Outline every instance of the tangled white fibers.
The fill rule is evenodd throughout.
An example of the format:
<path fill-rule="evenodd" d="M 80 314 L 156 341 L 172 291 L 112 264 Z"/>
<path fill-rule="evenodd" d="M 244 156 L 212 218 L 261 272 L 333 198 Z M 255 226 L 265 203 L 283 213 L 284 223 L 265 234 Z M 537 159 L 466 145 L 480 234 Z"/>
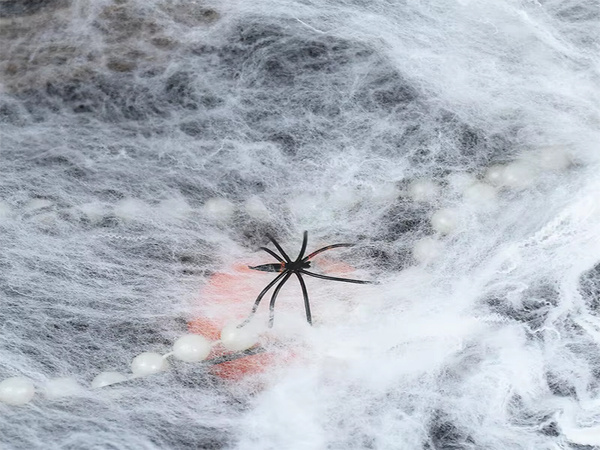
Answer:
<path fill-rule="evenodd" d="M 600 447 L 600 3 L 596 0 L 401 1 L 375 0 L 269 0 L 208 2 L 176 0 L 1 0 L 0 127 L 0 449 L 365 449 L 582 450 Z M 210 305 L 204 289 L 214 273 L 233 273 L 234 267 L 275 262 L 258 247 L 270 246 L 269 232 L 293 258 L 307 229 L 309 252 L 334 243 L 355 243 L 354 248 L 337 248 L 314 258 L 315 272 L 336 274 L 327 267 L 343 266 L 347 277 L 378 282 L 365 286 L 306 277 L 314 324 L 306 324 L 302 291 L 295 277 L 287 283 L 275 308 L 275 327 L 267 330 L 269 293 L 254 320 L 266 350 L 292 352 L 270 364 L 267 370 L 234 381 L 216 376 L 202 360 L 216 344 L 189 337 L 187 323 L 209 310 L 239 321 L 227 302 Z M 249 270 L 242 286 L 228 286 L 244 299 L 234 307 L 248 314 L 258 294 L 277 275 Z M 221 344 L 237 350 L 252 346 L 255 334 L 230 341 L 238 328 L 228 327 Z"/>

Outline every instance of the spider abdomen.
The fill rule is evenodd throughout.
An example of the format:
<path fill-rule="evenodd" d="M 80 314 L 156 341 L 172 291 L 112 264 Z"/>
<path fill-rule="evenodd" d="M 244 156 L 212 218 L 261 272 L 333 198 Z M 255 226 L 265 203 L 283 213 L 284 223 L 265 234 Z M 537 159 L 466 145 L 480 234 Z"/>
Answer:
<path fill-rule="evenodd" d="M 273 263 L 271 264 L 265 264 L 257 266 L 248 266 L 250 269 L 262 271 L 267 272 L 282 272 L 287 269 L 285 263 Z"/>

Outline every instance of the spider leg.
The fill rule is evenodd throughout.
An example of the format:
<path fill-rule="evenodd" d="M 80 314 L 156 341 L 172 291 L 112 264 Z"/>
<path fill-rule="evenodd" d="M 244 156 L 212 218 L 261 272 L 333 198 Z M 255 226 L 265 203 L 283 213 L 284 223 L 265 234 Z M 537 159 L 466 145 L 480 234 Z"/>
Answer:
<path fill-rule="evenodd" d="M 375 282 L 369 281 L 351 279 L 335 277 L 327 276 L 310 272 L 304 270 L 300 270 L 299 272 L 306 275 L 322 279 L 334 281 L 338 281 L 359 284 L 375 284 Z"/>
<path fill-rule="evenodd" d="M 256 312 L 261 301 L 264 296 L 273 285 L 277 283 L 280 279 L 290 271 L 284 271 L 275 278 L 261 291 L 256 300 L 253 306 L 250 314 L 241 324 L 236 327 L 240 328 L 244 326 L 249 323 L 253 316 Z"/>
<path fill-rule="evenodd" d="M 264 250 L 275 258 L 280 262 L 284 263 L 285 261 L 284 259 L 271 250 L 265 247 L 260 247 L 260 249 Z"/>
<path fill-rule="evenodd" d="M 355 245 L 356 244 L 346 243 L 341 243 L 339 244 L 335 244 L 324 247 L 313 252 L 307 256 L 302 260 L 303 262 L 307 261 L 311 259 L 318 254 L 325 251 L 336 248 L 345 247 L 351 247 Z"/>
<path fill-rule="evenodd" d="M 312 319 L 309 301 L 308 295 L 305 283 L 300 273 L 296 272 L 295 273 L 299 281 L 302 291 L 304 299 L 304 303 L 305 307 L 306 315 L 307 322 L 311 325 L 312 325 Z"/>
<path fill-rule="evenodd" d="M 287 272 L 283 272 L 286 274 L 282 281 L 280 282 L 274 291 L 271 300 L 269 307 L 269 328 L 272 328 L 274 319 L 274 310 L 275 302 L 279 292 L 284 284 L 287 282 L 292 273 L 291 271 L 285 271 Z"/>
<path fill-rule="evenodd" d="M 309 232 L 305 231 L 303 233 L 303 240 L 301 249 L 299 254 L 296 260 L 296 262 L 301 261 L 303 257 L 306 250 L 308 237 L 308 233 Z"/>
<path fill-rule="evenodd" d="M 276 240 L 269 234 L 267 234 L 267 236 L 279 251 L 285 260 L 286 262 L 291 263 L 291 260 Z"/>

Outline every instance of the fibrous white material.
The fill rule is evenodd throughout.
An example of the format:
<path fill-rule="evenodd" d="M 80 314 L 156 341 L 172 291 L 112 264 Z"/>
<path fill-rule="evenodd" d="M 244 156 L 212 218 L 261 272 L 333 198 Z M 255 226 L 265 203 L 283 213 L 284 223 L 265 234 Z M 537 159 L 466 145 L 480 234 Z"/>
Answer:
<path fill-rule="evenodd" d="M 271 0 L 202 2 L 177 0 L 28 1 L 0 1 L 0 380 L 31 380 L 14 405 L 0 401 L 0 447 L 11 449 L 236 449 L 579 450 L 596 444 L 600 387 L 600 46 L 598 0 L 403 1 Z M 240 327 L 262 289 L 278 275 L 246 268 L 277 261 L 261 249 L 272 234 L 295 260 L 303 230 L 310 232 L 309 252 L 329 244 L 346 243 L 316 256 L 307 271 L 378 282 L 372 285 L 357 285 L 306 277 L 314 326 L 307 325 L 302 290 L 295 276 L 284 285 L 275 304 L 275 327 L 240 337 Z M 190 363 L 206 353 L 205 341 L 183 350 L 172 346 L 204 318 L 213 355 L 259 344 L 267 350 L 268 370 L 236 382 L 211 376 L 207 360 Z M 267 327 L 272 292 L 266 293 L 252 322 Z M 217 343 L 223 323 L 232 323 Z"/>
<path fill-rule="evenodd" d="M 92 388 L 100 388 L 114 384 L 123 382 L 127 380 L 126 376 L 120 373 L 116 372 L 102 372 L 93 378 L 91 385 Z"/>
<path fill-rule="evenodd" d="M 52 399 L 57 399 L 74 396 L 82 393 L 83 390 L 76 380 L 70 377 L 59 377 L 47 381 L 44 386 L 44 393 L 47 398 Z"/>

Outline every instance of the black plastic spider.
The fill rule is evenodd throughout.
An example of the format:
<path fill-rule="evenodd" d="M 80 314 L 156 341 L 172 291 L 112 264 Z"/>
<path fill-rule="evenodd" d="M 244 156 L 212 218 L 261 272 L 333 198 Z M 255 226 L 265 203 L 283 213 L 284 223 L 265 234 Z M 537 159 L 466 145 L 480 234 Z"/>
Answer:
<path fill-rule="evenodd" d="M 308 232 L 304 230 L 302 246 L 299 254 L 295 262 L 291 260 L 276 240 L 270 235 L 266 235 L 279 251 L 282 256 L 265 247 L 259 247 L 275 258 L 280 262 L 248 267 L 252 269 L 267 272 L 277 272 L 280 274 L 274 279 L 260 292 L 254 304 L 250 316 L 238 327 L 242 327 L 248 323 L 256 312 L 261 301 L 265 294 L 280 280 L 272 295 L 269 308 L 270 312 L 269 321 L 269 327 L 273 327 L 275 302 L 282 287 L 294 273 L 297 276 L 303 293 L 307 322 L 312 325 L 312 320 L 308 295 L 305 283 L 303 279 L 302 275 L 306 275 L 327 280 L 337 281 L 360 284 L 371 284 L 374 282 L 328 276 L 310 272 L 304 269 L 310 268 L 310 260 L 317 255 L 328 250 L 341 247 L 351 247 L 355 244 L 344 243 L 329 245 L 319 249 L 304 257 L 307 245 L 308 236 Z"/>

